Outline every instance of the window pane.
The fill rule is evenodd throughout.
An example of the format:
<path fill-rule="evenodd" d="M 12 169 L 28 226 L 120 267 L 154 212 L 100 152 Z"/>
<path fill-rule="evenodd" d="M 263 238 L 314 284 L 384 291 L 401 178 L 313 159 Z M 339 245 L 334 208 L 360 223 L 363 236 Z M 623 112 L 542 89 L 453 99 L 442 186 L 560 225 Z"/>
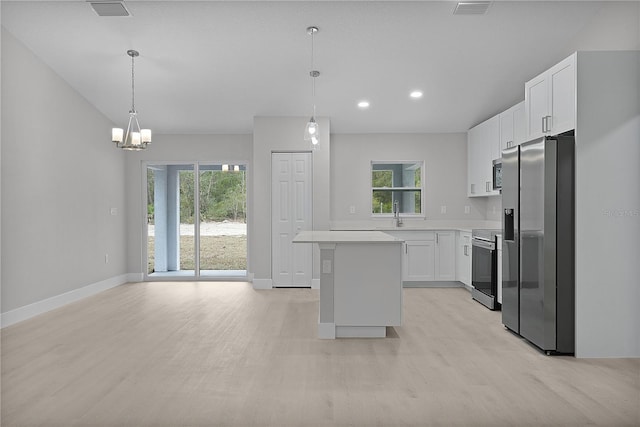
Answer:
<path fill-rule="evenodd" d="M 247 252 L 246 237 L 246 178 L 244 165 L 230 165 L 227 170 L 223 170 L 221 165 L 200 165 L 199 197 L 200 217 L 200 274 L 204 276 L 210 275 L 215 276 L 221 271 L 234 274 L 239 273 L 246 274 L 246 256 Z"/>
<path fill-rule="evenodd" d="M 421 214 L 421 191 L 385 190 L 373 190 L 372 199 L 372 214 L 393 214 L 393 202 L 397 200 L 400 212 L 400 213 L 407 214 Z"/>
<path fill-rule="evenodd" d="M 393 174 L 391 170 L 372 170 L 372 187 L 393 187 Z"/>
<path fill-rule="evenodd" d="M 385 213 L 392 213 L 392 192 L 387 190 L 373 190 L 372 207 L 372 213 L 376 213 L 380 214 Z"/>

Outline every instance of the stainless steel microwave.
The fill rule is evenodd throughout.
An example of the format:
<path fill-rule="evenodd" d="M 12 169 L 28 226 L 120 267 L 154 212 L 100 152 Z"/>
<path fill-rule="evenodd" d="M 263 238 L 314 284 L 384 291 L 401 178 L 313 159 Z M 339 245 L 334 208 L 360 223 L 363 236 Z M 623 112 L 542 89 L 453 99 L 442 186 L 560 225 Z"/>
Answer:
<path fill-rule="evenodd" d="M 502 186 L 502 159 L 495 159 L 497 160 L 493 160 L 493 190 L 501 190 Z"/>

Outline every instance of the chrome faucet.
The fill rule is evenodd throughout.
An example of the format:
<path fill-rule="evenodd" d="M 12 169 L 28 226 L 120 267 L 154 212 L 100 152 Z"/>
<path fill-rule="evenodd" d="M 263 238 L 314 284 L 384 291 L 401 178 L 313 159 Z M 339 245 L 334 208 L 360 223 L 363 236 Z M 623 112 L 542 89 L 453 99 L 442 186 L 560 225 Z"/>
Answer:
<path fill-rule="evenodd" d="M 393 212 L 395 224 L 396 227 L 400 227 L 402 224 L 402 220 L 400 216 L 399 208 L 399 204 L 398 200 L 395 200 L 393 204 Z"/>

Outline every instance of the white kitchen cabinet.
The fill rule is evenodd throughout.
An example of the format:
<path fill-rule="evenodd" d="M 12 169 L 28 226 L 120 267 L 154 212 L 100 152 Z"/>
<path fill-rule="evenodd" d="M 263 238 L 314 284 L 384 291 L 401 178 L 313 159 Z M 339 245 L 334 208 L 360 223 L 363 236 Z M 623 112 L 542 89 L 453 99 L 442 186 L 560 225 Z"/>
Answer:
<path fill-rule="evenodd" d="M 524 142 L 528 140 L 526 132 L 525 100 L 517 104 L 513 108 L 513 119 L 514 123 L 513 128 L 513 140 L 515 145 L 519 145 Z"/>
<path fill-rule="evenodd" d="M 501 151 L 505 149 L 518 145 L 525 141 L 525 121 L 524 100 L 505 111 L 499 115 L 500 121 L 500 154 L 497 158 L 501 157 Z"/>
<path fill-rule="evenodd" d="M 433 281 L 435 278 L 435 242 L 431 240 L 409 241 L 404 242 L 403 267 L 403 281 Z"/>
<path fill-rule="evenodd" d="M 498 234 L 497 245 L 497 253 L 498 257 L 497 262 L 497 302 L 502 305 L 502 237 Z"/>
<path fill-rule="evenodd" d="M 482 178 L 480 172 L 480 168 L 483 161 L 482 154 L 481 156 L 482 151 L 481 136 L 482 128 L 474 127 L 468 131 L 467 139 L 468 165 L 468 180 L 467 193 L 468 197 L 480 196 L 481 182 Z"/>
<path fill-rule="evenodd" d="M 465 286 L 469 288 L 472 286 L 471 281 L 471 265 L 472 267 L 471 259 L 472 254 L 471 245 L 471 233 L 460 231 L 458 234 L 458 238 L 456 252 L 456 268 L 457 272 L 456 276 L 456 280 L 462 282 Z"/>
<path fill-rule="evenodd" d="M 576 53 L 529 81 L 525 85 L 525 102 L 526 136 L 528 140 L 547 135 L 556 135 L 570 130 L 575 129 L 576 101 Z"/>
<path fill-rule="evenodd" d="M 500 149 L 500 123 L 499 116 L 495 116 L 476 126 L 468 131 L 468 196 L 473 197 L 495 195 L 499 194 L 499 191 L 493 189 L 492 166 L 492 161 L 501 156 Z"/>
<path fill-rule="evenodd" d="M 436 239 L 435 244 L 435 280 L 440 281 L 456 281 L 456 258 L 455 231 L 438 231 L 435 235 Z"/>
<path fill-rule="evenodd" d="M 456 281 L 456 231 L 450 230 L 437 231 L 423 230 L 394 230 L 386 233 L 405 241 L 403 248 L 403 271 L 402 278 L 404 282 Z"/>

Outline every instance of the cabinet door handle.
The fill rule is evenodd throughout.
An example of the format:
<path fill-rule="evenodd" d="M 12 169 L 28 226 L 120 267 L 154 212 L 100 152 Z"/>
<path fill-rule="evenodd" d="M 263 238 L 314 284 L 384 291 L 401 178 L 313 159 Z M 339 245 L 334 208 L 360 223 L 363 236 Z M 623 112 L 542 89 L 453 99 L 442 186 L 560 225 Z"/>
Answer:
<path fill-rule="evenodd" d="M 543 116 L 542 119 L 542 133 L 545 133 L 546 131 L 546 116 Z"/>
<path fill-rule="evenodd" d="M 466 245 L 464 245 L 463 250 L 464 256 L 468 256 L 468 246 Z"/>
<path fill-rule="evenodd" d="M 404 245 L 405 249 L 405 254 L 409 253 L 407 251 L 407 246 L 409 246 L 405 243 Z"/>
<path fill-rule="evenodd" d="M 551 131 L 551 123 L 552 116 L 546 116 L 546 131 L 549 132 Z"/>
<path fill-rule="evenodd" d="M 471 194 L 475 194 L 475 184 L 471 184 L 470 186 L 470 190 Z"/>
<path fill-rule="evenodd" d="M 486 192 L 490 192 L 490 183 L 491 182 L 487 181 L 485 186 L 486 188 Z"/>
<path fill-rule="evenodd" d="M 439 236 L 437 232 L 435 236 L 436 238 L 436 244 L 440 243 L 439 242 L 439 238 L 438 238 Z"/>

